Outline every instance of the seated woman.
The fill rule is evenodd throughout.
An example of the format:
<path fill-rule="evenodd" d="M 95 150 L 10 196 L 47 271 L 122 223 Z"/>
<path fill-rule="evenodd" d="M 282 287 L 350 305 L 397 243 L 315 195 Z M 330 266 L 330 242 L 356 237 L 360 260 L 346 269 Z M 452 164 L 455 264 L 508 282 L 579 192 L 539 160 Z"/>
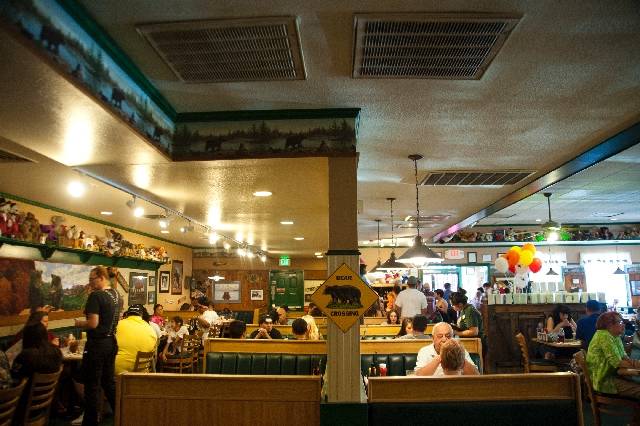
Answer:
<path fill-rule="evenodd" d="M 594 390 L 603 393 L 617 394 L 626 397 L 640 400 L 640 385 L 617 374 L 619 368 L 640 368 L 640 361 L 631 359 L 626 355 L 620 336 L 624 333 L 625 327 L 621 315 L 616 312 L 607 312 L 600 315 L 596 324 L 596 331 L 589 346 L 586 360 Z"/>
<path fill-rule="evenodd" d="M 393 289 L 386 294 L 387 300 L 386 311 L 396 310 L 395 309 L 395 302 L 399 293 L 401 292 L 401 287 L 397 284 L 395 285 L 394 285 Z"/>
<path fill-rule="evenodd" d="M 12 365 L 16 356 L 23 350 L 23 335 L 25 330 L 28 326 L 32 326 L 39 323 L 45 327 L 45 330 L 48 330 L 49 319 L 48 312 L 39 310 L 41 311 L 35 311 L 31 313 L 26 322 L 25 327 L 16 334 L 13 341 L 6 354 L 10 364 Z M 54 346 L 59 347 L 60 343 L 59 338 L 51 332 L 47 331 L 48 341 L 52 343 Z"/>
<path fill-rule="evenodd" d="M 163 315 L 163 305 L 159 304 L 155 304 L 153 310 L 153 314 L 150 319 L 150 322 L 157 324 L 160 328 L 164 328 L 165 324 L 165 321 L 162 315 Z"/>
<path fill-rule="evenodd" d="M 547 319 L 546 328 L 548 333 L 558 334 L 563 329 L 566 339 L 573 339 L 577 326 L 571 315 L 569 307 L 560 303 L 553 310 L 551 315 Z"/>
<path fill-rule="evenodd" d="M 380 325 L 400 325 L 400 321 L 398 313 L 394 310 L 392 310 L 387 312 L 387 320 Z"/>
<path fill-rule="evenodd" d="M 396 338 L 398 338 L 413 333 L 413 322 L 411 318 L 406 318 L 402 320 L 400 331 L 396 336 Z"/>
<path fill-rule="evenodd" d="M 308 340 L 323 340 L 323 336 L 320 334 L 319 329 L 312 315 L 305 315 L 301 318 L 307 323 L 308 333 Z"/>
<path fill-rule="evenodd" d="M 463 375 L 463 371 L 465 363 L 465 349 L 454 339 L 450 339 L 441 344 L 440 351 L 440 364 L 443 370 L 444 375 Z"/>

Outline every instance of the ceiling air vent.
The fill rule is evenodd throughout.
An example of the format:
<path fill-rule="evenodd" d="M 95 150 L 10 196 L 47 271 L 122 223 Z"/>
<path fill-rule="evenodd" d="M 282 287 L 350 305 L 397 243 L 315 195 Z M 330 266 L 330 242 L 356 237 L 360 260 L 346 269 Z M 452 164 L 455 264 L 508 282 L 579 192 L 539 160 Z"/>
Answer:
<path fill-rule="evenodd" d="M 0 149 L 0 164 L 15 163 L 33 163 L 33 161 L 24 157 L 19 156 L 10 152 L 6 151 Z"/>
<path fill-rule="evenodd" d="M 296 18 L 291 17 L 263 18 L 181 22 L 138 25 L 137 29 L 151 44 L 180 80 L 187 83 L 266 81 L 305 79 L 305 72 Z"/>
<path fill-rule="evenodd" d="M 428 173 L 421 181 L 421 185 L 432 186 L 500 186 L 513 185 L 521 181 L 535 172 L 529 171 L 437 171 Z"/>
<path fill-rule="evenodd" d="M 428 79 L 477 80 L 481 78 L 491 61 L 495 57 L 520 18 L 512 16 L 485 14 L 363 14 L 355 16 L 354 29 L 355 30 L 353 78 L 421 78 Z"/>

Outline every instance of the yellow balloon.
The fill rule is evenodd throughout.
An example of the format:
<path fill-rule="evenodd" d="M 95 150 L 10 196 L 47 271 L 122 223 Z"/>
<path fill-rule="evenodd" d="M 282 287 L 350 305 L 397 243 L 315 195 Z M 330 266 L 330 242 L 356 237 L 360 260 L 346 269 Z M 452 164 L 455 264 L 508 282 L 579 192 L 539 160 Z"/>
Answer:
<path fill-rule="evenodd" d="M 531 251 L 535 256 L 536 250 L 535 246 L 531 243 L 527 243 L 523 245 L 522 250 L 526 250 Z"/>
<path fill-rule="evenodd" d="M 521 253 L 522 249 L 518 246 L 512 246 L 510 249 L 510 251 L 513 251 L 519 254 Z"/>
<path fill-rule="evenodd" d="M 532 262 L 534 257 L 532 252 L 528 250 L 522 250 L 520 254 L 519 260 L 518 263 L 524 266 L 529 266 Z"/>

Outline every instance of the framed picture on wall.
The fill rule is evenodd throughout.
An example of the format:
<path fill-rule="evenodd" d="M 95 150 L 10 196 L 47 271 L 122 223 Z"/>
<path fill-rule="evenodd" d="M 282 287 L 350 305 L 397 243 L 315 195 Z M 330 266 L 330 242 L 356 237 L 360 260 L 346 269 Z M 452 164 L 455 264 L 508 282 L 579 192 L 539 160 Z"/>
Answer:
<path fill-rule="evenodd" d="M 162 293 L 169 293 L 170 287 L 170 272 L 168 271 L 161 271 L 160 274 L 160 279 L 159 292 Z"/>
<path fill-rule="evenodd" d="M 171 295 L 178 295 L 182 294 L 183 267 L 183 261 L 173 260 L 172 264 L 171 279 Z"/>
<path fill-rule="evenodd" d="M 147 273 L 139 272 L 131 272 L 129 278 L 129 291 L 128 302 L 129 306 L 136 304 L 143 304 L 143 305 L 147 303 L 147 293 L 148 277 Z"/>
<path fill-rule="evenodd" d="M 482 257 L 482 262 L 485 263 L 491 263 L 492 261 L 492 255 L 490 254 L 483 254 Z"/>
<path fill-rule="evenodd" d="M 156 303 L 155 292 L 149 291 L 148 292 L 148 301 L 147 303 L 152 305 Z"/>
<path fill-rule="evenodd" d="M 231 281 L 227 282 L 217 282 L 213 284 L 213 298 L 214 303 L 241 303 L 241 286 L 240 281 Z"/>
<path fill-rule="evenodd" d="M 475 252 L 468 252 L 467 257 L 468 263 L 476 263 L 477 261 L 477 253 Z"/>
<path fill-rule="evenodd" d="M 152 291 L 155 292 L 156 288 L 156 273 L 152 274 L 154 275 L 149 275 L 148 280 L 148 291 Z"/>
<path fill-rule="evenodd" d="M 254 300 L 261 301 L 263 300 L 263 290 L 261 289 L 251 289 L 250 292 L 250 300 Z"/>
<path fill-rule="evenodd" d="M 631 294 L 633 296 L 640 296 L 640 280 L 632 280 L 631 282 L 630 280 Z"/>

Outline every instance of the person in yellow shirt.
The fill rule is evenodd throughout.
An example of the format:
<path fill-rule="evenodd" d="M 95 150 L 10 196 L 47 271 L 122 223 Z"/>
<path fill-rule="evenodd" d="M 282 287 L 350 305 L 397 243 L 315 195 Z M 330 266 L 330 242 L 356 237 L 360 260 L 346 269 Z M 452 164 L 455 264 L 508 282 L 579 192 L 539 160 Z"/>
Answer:
<path fill-rule="evenodd" d="M 150 317 L 144 306 L 140 304 L 136 304 L 129 307 L 127 311 L 123 314 L 124 319 L 119 322 L 117 327 L 116 334 L 118 349 L 115 362 L 115 374 L 117 375 L 127 371 L 132 371 L 135 364 L 136 355 L 138 351 L 147 352 L 155 351 L 157 342 L 156 334 L 148 322 Z"/>

